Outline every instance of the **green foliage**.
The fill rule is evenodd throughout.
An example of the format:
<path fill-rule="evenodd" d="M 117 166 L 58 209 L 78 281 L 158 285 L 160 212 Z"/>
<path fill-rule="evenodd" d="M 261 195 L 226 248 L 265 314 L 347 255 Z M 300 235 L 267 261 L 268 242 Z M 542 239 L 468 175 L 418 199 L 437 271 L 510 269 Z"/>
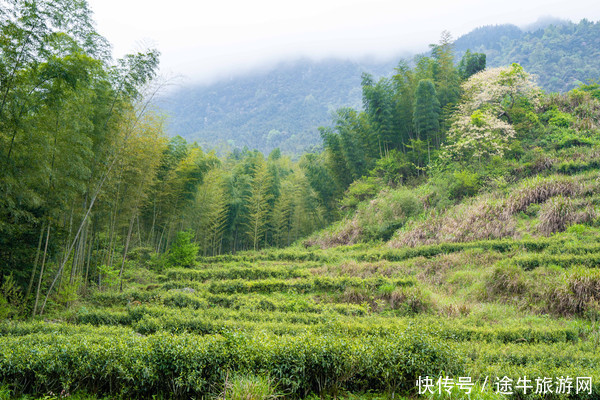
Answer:
<path fill-rule="evenodd" d="M 99 278 L 99 288 L 111 290 L 116 288 L 118 284 L 119 275 L 119 271 L 115 268 L 102 264 L 97 267 L 97 270 Z"/>
<path fill-rule="evenodd" d="M 468 48 L 462 57 L 460 62 L 458 66 L 458 70 L 460 77 L 464 80 L 468 79 L 471 76 L 485 69 L 486 67 L 486 53 L 472 53 Z"/>
<path fill-rule="evenodd" d="M 241 376 L 227 377 L 224 386 L 223 391 L 219 398 L 225 400 L 272 400 L 277 398 L 276 390 L 273 386 L 273 381 L 266 377 L 249 375 L 251 376 Z"/>
<path fill-rule="evenodd" d="M 278 249 L 202 258 L 201 267 L 172 269 L 160 278 L 162 284 L 133 287 L 122 292 L 95 292 L 93 300 L 69 315 L 70 323 L 38 321 L 0 324 L 0 381 L 19 384 L 17 394 L 80 389 L 99 396 L 145 397 L 151 394 L 177 398 L 243 393 L 260 397 L 281 393 L 302 397 L 329 396 L 368 391 L 408 397 L 414 390 L 414 380 L 420 375 L 472 376 L 475 380 L 498 375 L 551 374 L 583 373 L 596 377 L 598 359 L 591 326 L 598 313 L 596 294 L 598 253 L 597 229 L 578 225 L 555 237 L 451 243 L 397 249 L 360 245 L 327 250 Z M 545 262 L 534 269 L 522 268 L 525 257 Z M 567 270 L 554 266 L 563 260 L 583 265 Z"/>
<path fill-rule="evenodd" d="M 272 70 L 247 74 L 206 85 L 195 85 L 163 95 L 159 105 L 171 116 L 170 132 L 184 136 L 189 141 L 197 141 L 202 147 L 218 149 L 221 155 L 236 148 L 241 149 L 246 146 L 251 149 L 257 149 L 266 154 L 279 147 L 283 154 L 299 155 L 320 146 L 320 139 L 317 128 L 328 123 L 332 111 L 341 107 L 358 107 L 361 103 L 361 73 L 368 70 L 380 76 L 392 69 L 397 60 L 381 62 L 358 62 L 347 60 L 327 60 L 317 61 L 303 59 L 276 65 Z M 205 107 L 191 106 L 204 103 Z"/>
<path fill-rule="evenodd" d="M 354 181 L 345 192 L 344 196 L 340 202 L 341 207 L 345 210 L 355 210 L 359 203 L 360 203 L 375 197 L 381 188 L 378 182 L 374 178 L 370 177 L 368 178 L 364 178 Z"/>
<path fill-rule="evenodd" d="M 250 192 L 247 198 L 249 212 L 247 226 L 247 233 L 254 249 L 257 250 L 261 241 L 268 222 L 269 207 L 269 203 L 272 199 L 272 193 L 269 192 L 272 182 L 273 177 L 270 175 L 266 163 L 260 157 L 253 172 L 254 176 L 252 182 Z"/>
<path fill-rule="evenodd" d="M 596 83 L 592 83 L 588 84 L 582 84 L 577 88 L 583 91 L 588 92 L 592 95 L 591 96 L 599 100 L 600 100 L 600 84 Z"/>
<path fill-rule="evenodd" d="M 19 308 L 22 306 L 23 296 L 12 275 L 9 275 L 4 277 L 3 281 L 0 287 L 0 319 L 6 319 L 13 318 L 19 315 L 23 311 Z"/>
<path fill-rule="evenodd" d="M 538 27 L 530 30 L 523 30 L 513 25 L 505 25 L 487 26 L 478 28 L 458 39 L 454 44 L 459 52 L 465 52 L 469 49 L 486 54 L 488 66 L 493 67 L 508 65 L 516 60 L 523 62 L 523 67 L 538 77 L 538 84 L 546 90 L 553 92 L 566 92 L 591 79 L 596 79 L 600 72 L 592 60 L 597 44 L 593 39 L 597 37 L 600 26 L 597 22 L 584 19 L 578 22 L 558 21 L 550 21 L 542 24 Z"/>
<path fill-rule="evenodd" d="M 433 194 L 432 203 L 438 207 L 443 208 L 463 199 L 477 194 L 481 185 L 481 179 L 478 173 L 463 169 L 459 169 L 458 165 L 454 172 L 447 171 L 435 174 L 430 181 Z"/>
<path fill-rule="evenodd" d="M 391 150 L 390 152 L 376 161 L 375 166 L 371 171 L 371 175 L 381 180 L 382 183 L 391 187 L 395 187 L 404 183 L 411 177 L 418 175 L 418 169 L 416 165 L 410 161 L 407 155 L 396 150 Z"/>
<path fill-rule="evenodd" d="M 526 292 L 528 284 L 525 273 L 521 267 L 510 264 L 505 264 L 496 267 L 491 275 L 487 279 L 486 284 L 486 288 L 490 296 L 504 296 L 510 298 L 510 297 L 522 295 Z"/>
<path fill-rule="evenodd" d="M 418 84 L 415 94 L 414 119 L 416 135 L 418 140 L 423 140 L 429 143 L 430 142 L 438 143 L 435 136 L 439 131 L 439 121 L 441 112 L 440 103 L 438 99 L 434 84 L 431 80 L 421 80 Z"/>
<path fill-rule="evenodd" d="M 421 175 L 431 161 L 436 158 L 436 151 L 442 144 L 445 128 L 444 124 L 460 95 L 460 80 L 454 63 L 453 48 L 450 35 L 444 31 L 439 44 L 432 45 L 432 58 L 421 56 L 415 58 L 416 66 L 412 71 L 405 62 L 400 62 L 393 78 L 382 78 L 377 81 L 369 74 L 362 74 L 363 113 L 349 108 L 342 108 L 337 111 L 333 128 L 319 128 L 325 149 L 326 165 L 338 188 L 345 191 L 352 182 L 368 174 L 383 175 L 385 182 L 394 185 L 405 182 Z"/>
<path fill-rule="evenodd" d="M 369 203 L 365 203 L 358 211 L 356 217 L 358 222 L 363 229 L 364 240 L 388 240 L 395 231 L 404 225 L 408 219 L 419 215 L 423 210 L 423 205 L 419 198 L 409 190 L 405 189 L 398 189 L 387 192 L 383 192 L 375 199 Z"/>
<path fill-rule="evenodd" d="M 457 199 L 459 200 L 465 197 L 469 197 L 474 195 L 478 192 L 480 185 L 480 179 L 478 174 L 464 170 L 462 171 L 457 171 L 453 173 L 453 180 L 450 187 L 450 195 L 452 199 Z"/>
<path fill-rule="evenodd" d="M 547 121 L 549 125 L 561 128 L 569 128 L 574 120 L 574 118 L 572 115 L 560 111 L 554 108 L 548 111 L 547 111 L 542 115 L 542 119 Z"/>
<path fill-rule="evenodd" d="M 181 231 L 177 233 L 176 237 L 169 250 L 165 255 L 165 268 L 178 267 L 191 267 L 195 265 L 199 249 L 198 245 L 192 242 L 192 234 L 189 232 Z"/>
<path fill-rule="evenodd" d="M 370 388 L 376 390 L 409 391 L 416 376 L 435 373 L 440 368 L 450 372 L 459 372 L 454 351 L 447 346 L 426 335 L 416 332 L 407 333 L 392 339 L 383 339 L 366 336 L 354 339 L 306 334 L 293 337 L 268 336 L 260 339 L 245 335 L 232 334 L 198 337 L 187 335 L 176 336 L 159 334 L 143 337 L 125 335 L 115 338 L 98 335 L 91 337 L 74 334 L 70 336 L 41 334 L 15 339 L 3 338 L 0 344 L 2 350 L 0 378 L 4 381 L 28 374 L 36 378 L 27 382 L 19 380 L 19 391 L 29 392 L 34 388 L 43 392 L 66 390 L 76 386 L 99 393 L 120 394 L 128 397 L 155 394 L 167 394 L 179 398 L 195 395 L 206 395 L 211 391 L 210 382 L 223 382 L 230 372 L 257 370 L 271 377 L 280 390 L 297 394 L 314 392 L 324 394 L 346 389 Z M 26 363 L 32 353 L 37 355 L 35 363 Z"/>
<path fill-rule="evenodd" d="M 234 148 L 256 148 L 266 154 L 278 147 L 286 154 L 301 154 L 321 145 L 317 127 L 328 124 L 331 111 L 342 107 L 359 108 L 362 99 L 361 73 L 369 70 L 374 77 L 388 75 L 398 60 L 386 60 L 382 62 L 353 62 L 346 60 L 328 60 L 316 62 L 305 59 L 279 65 L 267 72 L 252 73 L 205 85 L 197 85 L 175 91 L 164 98 L 160 105 L 173 117 L 169 128 L 172 135 L 179 134 L 208 148 L 218 148 L 222 155 Z M 458 77 L 463 80 L 486 67 L 501 67 L 519 61 L 525 69 L 538 77 L 538 85 L 550 92 L 565 92 L 599 77 L 600 73 L 593 58 L 597 51 L 598 23 L 584 20 L 577 23 L 559 21 L 544 24 L 533 30 L 523 30 L 513 25 L 487 26 L 475 29 L 454 41 L 454 51 L 458 59 Z M 396 105 L 404 115 L 412 114 L 414 86 L 410 95 L 403 89 L 398 91 L 399 100 Z M 418 79 L 433 79 L 434 70 L 429 58 L 424 57 Z M 402 123 L 396 123 L 396 129 L 403 138 L 407 138 L 406 125 L 413 127 L 410 117 L 401 117 Z M 411 79 L 403 71 L 394 84 L 402 82 L 402 86 Z M 597 93 L 590 84 L 589 93 Z"/>
<path fill-rule="evenodd" d="M 520 104 L 537 103 L 538 89 L 532 82 L 530 77 L 520 65 L 513 63 L 511 67 L 490 69 L 482 71 L 470 77 L 463 85 L 464 95 L 458 108 L 448 133 L 448 143 L 442 148 L 441 161 L 447 163 L 454 161 L 465 165 L 475 162 L 483 165 L 496 157 L 502 158 L 506 157 L 517 134 L 512 124 L 512 117 L 515 112 L 520 110 Z"/>
<path fill-rule="evenodd" d="M 110 68 L 104 42 L 94 31 L 86 3 L 12 1 L 1 6 L 7 17 L 0 24 L 0 73 L 0 133 L 2 198 L 0 202 L 0 317 L 14 320 L 0 323 L 0 383 L 15 395 L 82 391 L 125 398 L 159 396 L 169 397 L 274 398 L 277 392 L 293 398 L 337 396 L 371 390 L 391 396 L 413 394 L 416 376 L 473 373 L 473 377 L 545 373 L 598 375 L 599 276 L 600 253 L 597 224 L 600 109 L 595 83 L 562 95 L 542 95 L 520 65 L 484 71 L 484 55 L 467 53 L 457 68 L 451 36 L 446 31 L 428 56 L 416 57 L 413 69 L 402 61 L 389 79 L 362 75 L 362 111 L 342 107 L 334 115 L 333 127 L 320 129 L 324 152 L 304 155 L 298 164 L 276 148 L 267 158 L 257 151 L 235 150 L 222 159 L 179 137 L 165 138 L 160 117 L 147 112 L 142 88 L 154 78 L 159 56 L 155 50 L 128 56 Z M 270 126 L 263 137 L 268 146 L 300 142 L 285 128 Z M 340 205 L 348 211 L 344 220 L 294 246 L 279 250 L 340 217 Z M 14 321 L 33 309 L 33 322 Z M 303 95 L 303 104 L 312 108 L 316 97 Z"/>

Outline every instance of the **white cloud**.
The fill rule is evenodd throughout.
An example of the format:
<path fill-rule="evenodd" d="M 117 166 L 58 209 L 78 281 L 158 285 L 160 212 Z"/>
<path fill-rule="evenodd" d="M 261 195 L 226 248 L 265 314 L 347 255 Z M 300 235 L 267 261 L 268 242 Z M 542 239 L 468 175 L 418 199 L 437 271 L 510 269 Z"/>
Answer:
<path fill-rule="evenodd" d="M 405 51 L 424 51 L 428 43 L 437 42 L 441 30 L 449 30 L 456 37 L 482 25 L 505 23 L 524 25 L 535 21 L 538 17 L 548 15 L 579 21 L 583 18 L 600 20 L 600 9 L 595 0 L 579 0 L 565 1 L 529 0 L 482 1 L 472 0 L 447 1 L 433 0 L 412 1 L 388 0 L 253 0 L 188 1 L 177 0 L 89 0 L 90 7 L 94 10 L 99 32 L 113 44 L 115 56 L 120 56 L 135 49 L 140 41 L 152 40 L 162 53 L 162 67 L 164 71 L 189 76 L 192 80 L 206 81 L 218 76 L 244 70 L 285 58 L 307 56 L 318 58 L 329 56 L 356 57 L 370 54 L 376 56 L 391 55 Z"/>

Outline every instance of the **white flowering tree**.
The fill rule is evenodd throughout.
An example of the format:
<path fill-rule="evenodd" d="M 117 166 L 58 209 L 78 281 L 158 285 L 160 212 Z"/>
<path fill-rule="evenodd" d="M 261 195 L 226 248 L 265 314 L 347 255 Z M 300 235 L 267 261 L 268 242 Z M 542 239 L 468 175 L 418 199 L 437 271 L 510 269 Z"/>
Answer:
<path fill-rule="evenodd" d="M 458 108 L 447 136 L 447 143 L 442 149 L 441 157 L 443 161 L 469 162 L 475 160 L 481 162 L 495 156 L 503 157 L 516 133 L 511 124 L 510 112 L 518 99 L 525 97 L 535 105 L 539 102 L 540 91 L 531 78 L 518 63 L 511 66 L 484 70 L 474 75 L 463 84 L 464 95 Z"/>

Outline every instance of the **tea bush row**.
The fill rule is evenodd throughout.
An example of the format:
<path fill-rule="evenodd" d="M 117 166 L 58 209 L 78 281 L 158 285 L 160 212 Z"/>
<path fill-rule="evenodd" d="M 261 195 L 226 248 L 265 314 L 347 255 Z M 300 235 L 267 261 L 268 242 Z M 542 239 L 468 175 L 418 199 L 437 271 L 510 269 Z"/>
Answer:
<path fill-rule="evenodd" d="M 306 271 L 289 266 L 284 267 L 280 266 L 274 267 L 250 267 L 242 267 L 199 269 L 172 269 L 168 271 L 165 278 L 167 281 L 180 280 L 197 281 L 243 279 L 252 280 L 274 278 L 286 279 L 308 277 L 310 274 Z"/>
<path fill-rule="evenodd" d="M 289 325 L 301 325 L 305 326 L 325 324 L 340 317 L 361 314 L 360 307 L 349 305 L 345 307 L 330 306 L 324 307 L 322 314 L 296 312 L 260 311 L 249 309 L 238 310 L 219 308 L 212 308 L 199 310 L 185 309 L 173 309 L 143 306 L 131 308 L 125 311 L 116 311 L 104 309 L 93 309 L 78 313 L 74 318 L 74 322 L 78 324 L 89 324 L 97 326 L 130 326 L 139 333 L 152 333 L 164 330 L 172 332 L 192 332 L 203 334 L 217 332 L 223 328 L 239 329 L 243 328 L 253 330 L 259 329 L 264 330 L 261 326 L 266 323 L 281 323 Z M 232 321 L 224 325 L 224 321 Z"/>
<path fill-rule="evenodd" d="M 267 293 L 293 291 L 298 292 L 331 291 L 343 291 L 349 287 L 357 287 L 374 290 L 383 285 L 390 284 L 397 286 L 413 286 L 416 281 L 411 278 L 391 280 L 379 277 L 363 279 L 352 277 L 340 277 L 336 278 L 326 277 L 316 277 L 311 279 L 282 280 L 276 279 L 248 281 L 239 279 L 237 280 L 213 281 L 208 286 L 208 291 L 213 294 L 222 293 Z"/>
<path fill-rule="evenodd" d="M 556 265 L 564 268 L 579 265 L 587 267 L 596 267 L 600 266 L 600 253 L 591 253 L 582 255 L 574 254 L 543 254 L 528 254 L 512 258 L 511 262 L 520 267 L 526 270 L 530 270 L 544 266 Z"/>
<path fill-rule="evenodd" d="M 36 334 L 25 336 L 0 338 L 0 381 L 21 392 L 36 393 L 58 392 L 75 388 L 98 394 L 121 395 L 128 398 L 162 395 L 168 398 L 184 398 L 207 396 L 231 374 L 237 372 L 270 376 L 284 393 L 304 397 L 311 393 L 324 394 L 345 390 L 358 391 L 367 389 L 399 393 L 407 393 L 413 389 L 416 377 L 420 375 L 436 375 L 443 371 L 450 374 L 461 372 L 462 366 L 455 350 L 432 337 L 414 331 L 400 334 L 392 338 L 384 338 L 365 336 L 359 338 L 306 334 L 292 337 L 262 336 L 258 337 L 236 334 L 214 335 L 209 336 L 160 334 L 143 337 L 132 334 L 113 336 L 78 334 L 68 336 L 60 334 Z"/>
<path fill-rule="evenodd" d="M 446 243 L 431 245 L 426 245 L 412 248 L 390 249 L 367 252 L 364 252 L 354 255 L 358 261 L 376 261 L 380 260 L 395 261 L 401 261 L 417 257 L 433 258 L 439 255 L 453 253 L 473 249 L 480 249 L 497 251 L 503 253 L 511 252 L 521 250 L 536 252 L 542 251 L 552 244 L 558 244 L 562 243 L 566 240 L 562 238 L 540 238 L 538 239 L 530 239 L 516 240 L 506 239 L 468 242 Z"/>

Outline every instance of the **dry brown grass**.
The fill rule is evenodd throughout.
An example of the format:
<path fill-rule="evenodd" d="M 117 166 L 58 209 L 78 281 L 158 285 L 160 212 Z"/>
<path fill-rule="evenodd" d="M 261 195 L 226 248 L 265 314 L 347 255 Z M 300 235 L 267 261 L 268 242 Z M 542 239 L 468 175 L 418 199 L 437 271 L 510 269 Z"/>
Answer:
<path fill-rule="evenodd" d="M 568 177 L 555 176 L 548 178 L 532 178 L 525 181 L 506 198 L 500 200 L 492 194 L 483 195 L 465 204 L 460 204 L 441 213 L 431 212 L 425 220 L 411 222 L 387 244 L 394 248 L 409 247 L 447 242 L 464 242 L 493 239 L 509 238 L 519 238 L 520 233 L 517 229 L 517 214 L 526 210 L 532 204 L 540 204 L 558 196 L 568 199 L 597 191 L 597 183 L 583 184 L 581 180 Z M 566 206 L 561 209 L 559 203 L 552 201 L 543 211 L 543 223 L 538 226 L 538 232 L 545 234 L 563 230 L 572 223 L 588 222 L 597 217 L 593 207 L 583 205 L 578 212 L 568 212 L 570 206 Z"/>
<path fill-rule="evenodd" d="M 450 304 L 444 305 L 440 307 L 438 312 L 441 316 L 455 318 L 453 317 L 466 316 L 471 313 L 471 308 L 469 305 L 462 303 L 464 304 Z"/>
<path fill-rule="evenodd" d="M 544 203 L 540 211 L 540 222 L 538 229 L 544 234 L 548 235 L 555 232 L 562 231 L 575 219 L 575 211 L 572 200 L 569 197 L 558 196 L 550 199 Z"/>
<path fill-rule="evenodd" d="M 519 266 L 509 264 L 496 267 L 494 270 L 486 280 L 486 293 L 489 299 L 500 298 L 505 300 L 512 299 L 523 296 L 527 293 L 529 285 L 526 274 Z"/>
<path fill-rule="evenodd" d="M 303 241 L 303 245 L 307 248 L 313 246 L 317 246 L 324 249 L 345 245 L 355 244 L 359 242 L 363 232 L 363 230 L 356 218 L 343 220 L 337 229 L 323 231 Z"/>
<path fill-rule="evenodd" d="M 597 269 L 583 268 L 578 268 L 565 274 L 563 284 L 555 288 L 550 289 L 547 308 L 549 312 L 562 316 L 583 315 L 590 312 L 596 313 L 599 310 L 598 305 L 600 301 L 600 273 Z"/>
<path fill-rule="evenodd" d="M 592 205 L 588 203 L 578 204 L 574 203 L 571 198 L 560 196 L 547 200 L 543 205 L 540 211 L 540 222 L 537 229 L 544 235 L 549 235 L 553 233 L 563 231 L 569 226 L 575 223 L 588 223 L 596 218 L 596 212 Z"/>
<path fill-rule="evenodd" d="M 347 287 L 340 297 L 339 301 L 347 303 L 360 304 L 367 302 L 368 303 L 373 303 L 371 296 L 365 290 L 361 288 L 351 287 Z"/>
<path fill-rule="evenodd" d="M 467 265 L 472 265 L 478 267 L 483 267 L 492 265 L 503 257 L 498 253 L 488 251 L 482 252 L 467 251 L 447 254 L 442 254 L 433 258 L 428 258 L 420 257 L 412 259 L 410 264 L 411 270 L 406 273 L 413 272 L 419 281 L 432 285 L 450 288 L 447 284 L 449 275 L 454 271 L 462 269 Z"/>
<path fill-rule="evenodd" d="M 340 264 L 340 275 L 345 275 L 363 278 L 378 276 L 392 277 L 394 271 L 393 270 L 390 263 L 386 261 L 382 261 L 375 263 L 369 263 L 365 262 L 359 263 L 355 261 L 350 261 Z"/>
<path fill-rule="evenodd" d="M 450 209 L 443 214 L 434 214 L 422 221 L 410 223 L 406 229 L 398 233 L 396 237 L 389 242 L 389 246 L 398 248 L 408 246 L 408 247 L 445 242 L 463 242 L 487 239 L 495 239 L 516 236 L 516 222 L 512 216 L 504 212 L 503 204 L 494 199 L 490 194 L 477 199 L 470 203 L 459 205 Z"/>
<path fill-rule="evenodd" d="M 429 294 L 417 286 L 412 286 L 408 287 L 396 287 L 391 290 L 372 292 L 368 291 L 363 288 L 349 287 L 341 294 L 333 298 L 336 302 L 356 304 L 368 304 L 371 310 L 375 312 L 380 312 L 387 309 L 398 310 L 408 314 L 415 314 L 428 312 L 434 310 L 435 308 Z"/>
<path fill-rule="evenodd" d="M 504 211 L 510 215 L 526 210 L 529 205 L 536 203 L 543 203 L 549 198 L 561 195 L 564 196 L 573 196 L 579 194 L 582 188 L 580 184 L 573 179 L 565 178 L 559 178 L 545 179 L 536 177 L 526 180 L 519 188 L 512 192 L 506 201 Z"/>
<path fill-rule="evenodd" d="M 354 260 L 347 260 L 339 264 L 327 264 L 314 268 L 310 269 L 310 273 L 314 275 L 323 275 L 335 277 L 338 276 L 346 276 L 363 278 L 378 277 L 391 277 L 401 270 L 397 268 L 388 261 L 368 262 L 358 262 Z"/>

